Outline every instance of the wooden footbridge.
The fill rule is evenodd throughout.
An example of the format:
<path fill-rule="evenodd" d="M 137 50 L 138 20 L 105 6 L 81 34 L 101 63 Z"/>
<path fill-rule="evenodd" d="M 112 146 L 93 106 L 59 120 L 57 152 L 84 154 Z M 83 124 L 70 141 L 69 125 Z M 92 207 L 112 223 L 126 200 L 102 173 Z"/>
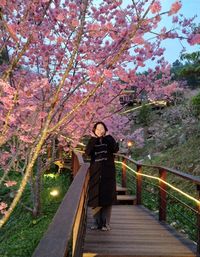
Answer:
<path fill-rule="evenodd" d="M 117 186 L 118 195 L 116 205 L 113 205 L 111 220 L 111 231 L 90 230 L 92 219 L 91 210 L 87 206 L 89 171 L 88 173 L 89 164 L 84 162 L 79 153 L 72 153 L 72 169 L 74 177 L 73 181 L 66 195 L 46 233 L 41 240 L 32 257 L 58 257 L 75 256 L 92 257 L 96 256 L 101 257 L 178 257 L 200 257 L 200 178 L 189 175 L 182 172 L 164 167 L 149 165 L 144 165 L 122 155 L 116 155 L 116 164 L 122 167 L 121 172 L 120 185 Z M 187 220 L 191 225 L 195 234 L 194 240 L 190 240 L 183 234 L 177 231 L 171 226 L 167 224 L 169 211 L 168 208 L 172 195 L 171 191 L 176 191 L 177 195 L 182 195 L 181 201 L 176 196 L 173 200 L 178 205 L 180 203 L 188 209 L 182 217 L 184 221 L 188 216 L 188 211 L 193 212 L 194 216 L 194 220 Z M 145 179 L 153 180 L 158 189 L 155 197 L 158 201 L 158 213 L 150 211 L 142 205 L 144 196 L 144 189 L 149 195 L 150 191 L 145 184 Z M 196 196 L 194 198 L 166 180 L 166 176 L 170 177 L 174 176 L 192 185 L 196 191 Z M 135 196 L 129 195 L 127 190 L 128 184 L 128 170 L 135 174 Z M 154 169 L 158 171 L 158 177 L 154 176 L 150 170 Z M 183 202 L 182 197 L 188 198 L 185 204 Z M 132 170 L 135 164 L 136 170 Z M 147 168 L 149 172 L 145 172 Z"/>

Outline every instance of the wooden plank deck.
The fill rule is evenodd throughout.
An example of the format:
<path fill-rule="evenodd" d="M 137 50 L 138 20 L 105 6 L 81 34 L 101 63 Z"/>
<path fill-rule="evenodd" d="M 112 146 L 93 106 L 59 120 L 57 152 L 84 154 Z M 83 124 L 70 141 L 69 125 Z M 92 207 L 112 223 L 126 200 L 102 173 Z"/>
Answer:
<path fill-rule="evenodd" d="M 92 216 L 90 208 L 88 211 L 87 226 L 85 239 L 83 253 L 83 257 L 92 257 L 96 256 L 101 257 L 111 257 L 115 256 L 120 257 L 183 257 L 195 257 L 195 245 L 190 241 L 185 239 L 179 235 L 178 235 L 171 229 L 167 226 L 163 225 L 153 217 L 153 215 L 142 206 L 120 205 L 113 206 L 111 221 L 111 231 L 93 231 L 89 229 L 92 223 Z"/>

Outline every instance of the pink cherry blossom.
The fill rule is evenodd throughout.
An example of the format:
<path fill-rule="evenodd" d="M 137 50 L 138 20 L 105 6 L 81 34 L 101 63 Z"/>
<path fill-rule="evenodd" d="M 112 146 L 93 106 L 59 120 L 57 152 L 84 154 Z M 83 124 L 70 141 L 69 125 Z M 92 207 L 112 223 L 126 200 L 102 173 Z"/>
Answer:
<path fill-rule="evenodd" d="M 132 41 L 133 43 L 138 44 L 143 44 L 144 42 L 144 40 L 142 36 L 140 35 L 137 36 L 132 39 Z"/>
<path fill-rule="evenodd" d="M 182 3 L 180 1 L 176 1 L 176 2 L 172 4 L 168 15 L 172 15 L 177 13 L 180 9 L 182 7 Z"/>
<path fill-rule="evenodd" d="M 59 13 L 56 17 L 56 18 L 58 21 L 62 21 L 66 18 L 65 17 L 63 13 Z"/>
<path fill-rule="evenodd" d="M 7 181 L 3 184 L 7 187 L 11 187 L 16 185 L 18 183 L 15 181 Z"/>
<path fill-rule="evenodd" d="M 39 112 L 38 118 L 40 119 L 44 119 L 47 115 L 47 113 L 45 112 Z"/>
<path fill-rule="evenodd" d="M 172 21 L 173 23 L 177 23 L 178 21 L 178 16 L 173 16 L 173 20 Z"/>
<path fill-rule="evenodd" d="M 161 10 L 161 5 L 159 1 L 155 1 L 151 6 L 150 9 L 153 14 L 156 13 L 160 12 Z"/>
<path fill-rule="evenodd" d="M 196 34 L 192 35 L 192 37 L 188 39 L 188 41 L 191 45 L 200 44 L 200 34 Z"/>
<path fill-rule="evenodd" d="M 97 73 L 97 71 L 96 67 L 92 66 L 91 67 L 90 66 L 88 70 L 88 74 L 90 77 L 94 77 Z"/>
<path fill-rule="evenodd" d="M 24 135 L 20 135 L 19 137 L 23 142 L 28 143 L 33 143 L 33 139 L 29 136 Z"/>
<path fill-rule="evenodd" d="M 8 205 L 4 202 L 0 202 L 0 210 L 2 213 L 2 210 L 6 209 Z"/>
<path fill-rule="evenodd" d="M 1 0 L 0 5 L 0 6 L 5 7 L 7 0 Z"/>
<path fill-rule="evenodd" d="M 18 42 L 18 38 L 16 34 L 15 27 L 15 25 L 13 24 L 6 24 L 6 27 L 9 32 L 10 35 L 15 42 Z"/>
<path fill-rule="evenodd" d="M 108 78 L 112 78 L 113 75 L 111 70 L 106 70 L 108 69 L 104 70 L 104 75 Z"/>
<path fill-rule="evenodd" d="M 79 25 L 79 21 L 77 19 L 73 19 L 72 22 L 72 26 L 77 27 Z"/>

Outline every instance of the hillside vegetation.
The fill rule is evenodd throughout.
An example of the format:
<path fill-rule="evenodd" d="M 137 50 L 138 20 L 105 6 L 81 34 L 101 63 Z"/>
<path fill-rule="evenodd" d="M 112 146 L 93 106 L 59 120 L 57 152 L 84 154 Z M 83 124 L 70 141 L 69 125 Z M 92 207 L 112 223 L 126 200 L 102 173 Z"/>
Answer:
<path fill-rule="evenodd" d="M 199 115 L 192 104 L 195 95 L 199 94 L 200 90 L 186 90 L 182 98 L 182 101 L 178 104 L 162 108 L 153 109 L 149 107 L 144 110 L 140 109 L 137 113 L 132 116 L 133 122 L 133 129 L 143 126 L 144 128 L 144 144 L 143 148 L 132 148 L 132 157 L 138 160 L 142 160 L 147 163 L 158 164 L 177 169 L 198 176 L 200 175 L 200 122 Z"/>

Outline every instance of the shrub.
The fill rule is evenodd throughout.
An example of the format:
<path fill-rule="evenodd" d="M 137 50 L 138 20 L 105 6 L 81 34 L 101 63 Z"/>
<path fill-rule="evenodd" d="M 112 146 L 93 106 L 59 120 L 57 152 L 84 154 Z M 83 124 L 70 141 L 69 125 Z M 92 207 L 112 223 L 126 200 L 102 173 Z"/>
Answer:
<path fill-rule="evenodd" d="M 200 93 L 198 94 L 192 98 L 191 103 L 193 108 L 194 114 L 196 117 L 200 117 Z"/>
<path fill-rule="evenodd" d="M 143 105 L 140 110 L 138 117 L 138 119 L 139 123 L 140 123 L 147 126 L 150 123 L 152 114 L 151 106 L 147 105 Z"/>

